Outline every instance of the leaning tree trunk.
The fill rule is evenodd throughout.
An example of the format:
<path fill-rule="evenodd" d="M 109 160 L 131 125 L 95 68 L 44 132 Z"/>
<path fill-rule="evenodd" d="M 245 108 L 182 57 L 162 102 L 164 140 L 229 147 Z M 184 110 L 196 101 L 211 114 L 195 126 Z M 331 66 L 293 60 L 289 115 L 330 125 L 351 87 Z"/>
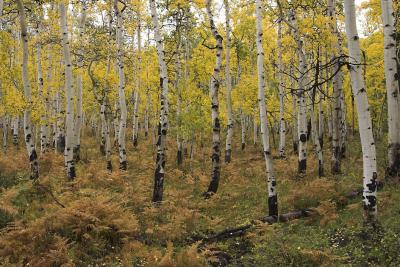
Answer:
<path fill-rule="evenodd" d="M 396 55 L 396 34 L 393 14 L 393 5 L 392 0 L 381 0 L 382 16 L 384 31 L 384 53 L 385 73 L 387 94 L 388 112 L 388 161 L 387 172 L 389 176 L 393 176 L 400 175 L 400 116 L 399 83 L 400 76 L 399 78 L 397 71 L 397 60 L 399 60 Z"/>
<path fill-rule="evenodd" d="M 279 111 L 280 120 L 279 125 L 280 123 L 279 130 L 279 156 L 283 158 L 284 156 L 285 158 L 285 151 L 286 141 L 285 137 L 286 131 L 286 123 L 284 113 L 284 89 L 283 72 L 282 49 L 282 24 L 279 20 L 278 27 L 278 70 L 279 90 L 280 112 Z"/>
<path fill-rule="evenodd" d="M 39 178 L 39 167 L 37 154 L 34 145 L 34 141 L 32 137 L 31 111 L 33 105 L 32 100 L 30 83 L 29 79 L 28 60 L 29 53 L 28 48 L 28 37 L 24 6 L 23 5 L 22 0 L 17 0 L 19 15 L 21 32 L 22 42 L 22 75 L 24 92 L 24 96 L 27 103 L 28 104 L 24 112 L 24 131 L 25 139 L 31 170 L 30 178 L 35 180 Z"/>
<path fill-rule="evenodd" d="M 61 35 L 62 44 L 64 57 L 65 71 L 65 80 L 66 102 L 66 139 L 64 155 L 66 169 L 67 171 L 67 177 L 72 181 L 76 176 L 74 162 L 73 152 L 74 146 L 74 98 L 73 93 L 72 70 L 72 65 L 71 61 L 68 35 L 67 18 L 67 11 L 63 2 L 59 4 L 60 13 Z"/>
<path fill-rule="evenodd" d="M 126 134 L 127 109 L 124 88 L 125 90 L 125 82 L 124 67 L 122 46 L 123 44 L 122 19 L 122 15 L 118 7 L 118 0 L 114 0 L 114 6 L 117 23 L 116 35 L 117 51 L 118 70 L 119 76 L 119 106 L 121 114 L 121 118 L 119 122 L 118 141 L 120 170 L 125 171 L 127 170 L 126 145 L 125 138 Z"/>
<path fill-rule="evenodd" d="M 269 133 L 267 116 L 267 112 L 264 92 L 265 82 L 264 59 L 264 52 L 262 42 L 263 31 L 262 28 L 262 11 L 261 0 L 256 0 L 256 33 L 257 55 L 258 83 L 258 99 L 260 115 L 261 133 L 262 138 L 264 155 L 266 164 L 266 171 L 268 186 L 268 200 L 269 216 L 278 216 L 278 202 L 276 188 L 276 183 L 273 166 L 272 157 L 270 149 L 269 138 Z"/>
<path fill-rule="evenodd" d="M 154 181 L 153 202 L 158 202 L 162 201 L 163 195 L 163 187 L 165 171 L 165 157 L 166 141 L 168 125 L 168 77 L 163 45 L 161 37 L 159 21 L 158 20 L 155 0 L 150 0 L 150 6 L 151 12 L 152 22 L 154 29 L 154 36 L 156 41 L 156 45 L 158 58 L 160 81 L 160 87 L 161 91 L 160 98 L 160 109 L 158 131 L 156 164 Z"/>
<path fill-rule="evenodd" d="M 211 31 L 216 41 L 216 61 L 213 73 L 210 84 L 210 92 L 212 105 L 211 109 L 212 121 L 212 164 L 212 175 L 210 183 L 206 193 L 206 196 L 217 192 L 219 184 L 220 174 L 220 129 L 219 110 L 219 106 L 218 93 L 220 84 L 219 77 L 220 72 L 222 64 L 222 51 L 223 47 L 222 44 L 223 40 L 222 36 L 218 33 L 211 10 L 211 0 L 206 0 L 206 7 L 210 25 Z"/>
<path fill-rule="evenodd" d="M 228 163 L 231 161 L 232 144 L 233 130 L 233 125 L 232 102 L 231 96 L 232 86 L 232 80 L 230 72 L 230 48 L 231 38 L 230 13 L 229 0 L 224 0 L 225 10 L 225 17 L 226 35 L 227 35 L 225 44 L 226 48 L 226 63 L 225 68 L 226 90 L 226 96 L 227 118 L 227 134 L 226 139 L 225 158 L 225 162 Z"/>
<path fill-rule="evenodd" d="M 78 60 L 77 64 L 79 69 L 79 73 L 77 79 L 76 103 L 76 113 L 74 135 L 74 156 L 76 161 L 80 161 L 80 144 L 81 136 L 82 114 L 82 90 L 83 84 L 82 86 L 82 81 L 83 53 L 84 55 L 83 46 L 83 36 L 85 32 L 86 14 L 86 2 L 82 0 L 82 8 L 80 20 L 79 25 L 79 39 L 82 45 L 78 51 Z"/>
<path fill-rule="evenodd" d="M 377 215 L 377 200 L 376 196 L 377 188 L 377 176 L 376 153 L 375 144 L 372 129 L 372 125 L 367 94 L 365 87 L 365 81 L 363 80 L 362 73 L 361 54 L 356 22 L 355 5 L 354 0 L 344 0 L 345 16 L 345 22 L 349 53 L 349 68 L 353 93 L 355 97 L 358 116 L 360 134 L 363 158 L 363 201 L 366 221 L 371 221 L 375 220 Z"/>

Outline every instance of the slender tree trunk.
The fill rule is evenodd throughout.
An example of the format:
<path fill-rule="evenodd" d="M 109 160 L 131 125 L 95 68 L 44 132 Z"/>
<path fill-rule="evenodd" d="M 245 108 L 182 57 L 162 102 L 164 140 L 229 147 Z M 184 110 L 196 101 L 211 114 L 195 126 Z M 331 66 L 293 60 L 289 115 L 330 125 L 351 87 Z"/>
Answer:
<path fill-rule="evenodd" d="M 100 109 L 101 131 L 101 139 L 100 148 L 100 152 L 102 155 L 106 155 L 106 135 L 107 129 L 106 112 L 106 106 L 105 99 L 104 99 L 101 104 Z"/>
<path fill-rule="evenodd" d="M 243 111 L 241 108 L 240 112 L 240 116 L 241 132 L 241 150 L 243 150 L 245 149 L 246 141 L 246 131 L 245 114 L 244 116 Z"/>
<path fill-rule="evenodd" d="M 227 118 L 227 134 L 226 139 L 225 158 L 225 162 L 228 163 L 231 161 L 232 144 L 233 130 L 233 125 L 232 102 L 231 96 L 232 86 L 232 80 L 230 72 L 230 54 L 231 38 L 230 11 L 229 0 L 224 0 L 225 10 L 225 19 L 226 35 L 227 35 L 225 44 L 226 48 L 226 57 L 225 59 L 226 63 L 225 68 L 226 90 L 226 96 Z"/>
<path fill-rule="evenodd" d="M 393 13 L 393 5 L 392 0 L 381 0 L 382 18 L 384 29 L 384 48 L 385 76 L 387 93 L 388 115 L 388 161 L 387 172 L 389 176 L 393 176 L 400 175 L 400 116 L 399 83 L 400 78 L 397 72 L 397 61 L 398 59 L 396 53 L 396 34 Z"/>
<path fill-rule="evenodd" d="M 222 54 L 223 46 L 222 44 L 223 40 L 222 36 L 218 32 L 217 27 L 216 27 L 211 9 L 211 0 L 206 0 L 206 7 L 210 25 L 211 31 L 216 41 L 216 61 L 212 77 L 210 83 L 210 92 L 212 105 L 211 109 L 212 121 L 212 164 L 212 175 L 210 183 L 208 189 L 206 193 L 207 196 L 211 194 L 216 193 L 218 189 L 220 176 L 220 129 L 219 110 L 219 106 L 218 93 L 220 84 L 219 77 L 222 64 Z"/>
<path fill-rule="evenodd" d="M 76 104 L 76 116 L 75 120 L 74 139 L 74 156 L 77 163 L 80 159 L 80 144 L 81 136 L 82 114 L 82 96 L 83 98 L 82 89 L 83 85 L 82 84 L 82 78 L 83 56 L 84 52 L 81 46 L 78 51 L 78 61 L 77 63 L 79 70 L 77 78 Z M 86 11 L 87 7 L 85 1 L 82 1 L 82 8 L 81 15 L 79 23 L 79 38 L 80 42 L 83 42 L 83 37 L 85 32 L 86 16 Z"/>
<path fill-rule="evenodd" d="M 307 66 L 306 57 L 303 50 L 303 42 L 300 37 L 296 17 L 296 15 L 292 9 L 290 12 L 289 20 L 292 26 L 294 35 L 297 45 L 297 49 L 299 64 L 300 73 L 299 84 L 299 88 L 297 91 L 297 100 L 298 112 L 297 116 L 298 120 L 298 159 L 298 173 L 305 173 L 307 168 L 307 109 L 305 95 L 305 83 L 307 72 Z"/>
<path fill-rule="evenodd" d="M 44 94 L 43 93 L 43 74 L 41 58 L 41 43 L 37 41 L 36 48 L 36 52 L 37 74 L 37 79 L 39 94 L 42 99 L 43 99 Z M 40 149 L 41 153 L 46 153 L 47 151 L 47 145 L 46 147 L 48 135 L 47 134 L 47 130 L 46 126 L 47 122 L 46 109 L 44 109 L 40 116 Z M 40 26 L 39 24 L 37 31 L 37 35 L 39 35 L 40 30 Z"/>
<path fill-rule="evenodd" d="M 126 142 L 125 138 L 126 134 L 127 109 L 125 97 L 125 76 L 124 71 L 123 50 L 123 38 L 122 19 L 122 15 L 118 7 L 118 0 L 114 0 L 114 6 L 117 22 L 116 38 L 117 46 L 117 59 L 118 63 L 119 83 L 119 106 L 121 114 L 121 118 L 119 122 L 118 144 L 119 150 L 119 156 L 120 170 L 125 171 L 127 170 L 126 147 Z"/>
<path fill-rule="evenodd" d="M 140 15 L 139 15 L 137 32 L 138 52 L 137 50 L 138 55 L 136 79 L 136 89 L 134 97 L 135 97 L 133 115 L 134 119 L 133 124 L 133 143 L 135 147 L 138 145 L 138 136 L 139 128 L 138 130 L 139 116 L 138 112 L 140 96 L 141 80 L 141 65 L 142 61 L 141 46 L 141 24 Z"/>
<path fill-rule="evenodd" d="M 64 2 L 59 4 L 60 13 L 61 35 L 62 44 L 64 57 L 65 71 L 65 80 L 66 102 L 66 138 L 64 156 L 65 160 L 65 164 L 67 172 L 67 177 L 72 181 L 76 176 L 74 162 L 73 152 L 74 146 L 74 96 L 73 92 L 72 71 L 72 65 L 71 61 L 68 35 L 67 16 L 67 12 Z"/>
<path fill-rule="evenodd" d="M 284 113 L 285 112 L 284 107 L 284 85 L 283 76 L 282 47 L 282 23 L 283 22 L 279 21 L 278 26 L 278 69 L 279 91 L 280 110 L 279 117 L 280 115 L 279 137 L 279 155 L 281 158 L 285 157 L 285 152 L 286 140 L 285 136 L 286 132 L 286 123 Z"/>
<path fill-rule="evenodd" d="M 160 109 L 158 131 L 156 164 L 154 180 L 153 202 L 161 202 L 163 197 L 163 187 L 165 172 L 165 157 L 166 141 L 168 125 L 168 76 L 166 63 L 164 57 L 165 57 L 163 45 L 161 37 L 160 28 L 157 13 L 155 0 L 150 0 L 150 5 L 152 21 L 152 24 L 154 28 L 154 36 L 156 41 L 156 45 L 158 58 L 160 81 L 160 87 L 161 91 L 160 98 Z"/>
<path fill-rule="evenodd" d="M 12 118 L 11 124 L 12 130 L 13 141 L 13 145 L 17 147 L 19 142 L 19 117 L 17 114 L 16 116 Z"/>
<path fill-rule="evenodd" d="M 293 147 L 293 151 L 294 153 L 298 153 L 298 126 L 297 121 L 298 123 L 297 114 L 297 91 L 293 89 L 291 90 L 292 100 L 292 131 Z M 291 62 L 290 73 L 291 87 L 294 88 L 295 86 L 295 81 L 293 71 L 293 62 Z"/>
<path fill-rule="evenodd" d="M 363 158 L 363 183 L 364 187 L 363 192 L 363 201 L 366 221 L 371 221 L 375 220 L 377 215 L 377 199 L 376 195 L 377 189 L 377 174 L 376 155 L 375 144 L 372 129 L 372 125 L 367 95 L 365 87 L 365 82 L 362 77 L 361 56 L 360 46 L 356 22 L 355 4 L 353 0 L 344 0 L 345 16 L 345 22 L 349 53 L 349 68 L 353 93 L 355 97 L 357 109 L 362 150 Z"/>
<path fill-rule="evenodd" d="M 258 130 L 258 126 L 256 121 L 254 117 L 253 119 L 253 145 L 256 146 L 257 144 Z"/>
<path fill-rule="evenodd" d="M 265 82 L 264 59 L 264 52 L 262 42 L 263 33 L 262 26 L 262 9 L 261 0 L 256 0 L 256 33 L 257 55 L 258 83 L 258 99 L 260 115 L 261 133 L 263 145 L 263 149 L 266 165 L 266 172 L 268 188 L 268 200 L 269 216 L 278 216 L 278 202 L 276 188 L 276 183 L 273 166 L 272 157 L 270 149 L 269 138 L 269 132 L 268 125 L 266 104 L 264 92 Z"/>
<path fill-rule="evenodd" d="M 342 54 L 341 44 L 341 40 L 340 35 L 338 31 L 336 14 L 335 9 L 335 0 L 328 0 L 328 13 L 330 20 L 330 28 L 333 35 L 335 35 L 335 53 L 333 53 L 333 59 L 337 61 L 337 64 L 334 65 L 334 73 L 336 73 L 333 79 L 333 103 L 332 126 L 332 149 L 331 170 L 332 174 L 337 174 L 341 172 L 341 132 L 342 114 L 341 98 L 343 87 L 343 75 L 341 69 L 341 61 L 336 58 Z"/>
<path fill-rule="evenodd" d="M 30 178 L 34 180 L 39 179 L 39 167 L 37 154 L 34 145 L 34 141 L 32 137 L 31 109 L 33 104 L 32 102 L 30 82 L 29 80 L 28 59 L 29 54 L 28 49 L 28 35 L 25 14 L 24 6 L 21 0 L 17 0 L 17 3 L 19 14 L 20 25 L 22 42 L 22 74 L 24 93 L 25 100 L 26 100 L 28 105 L 24 112 L 24 129 L 25 141 L 29 159 L 31 170 Z"/>

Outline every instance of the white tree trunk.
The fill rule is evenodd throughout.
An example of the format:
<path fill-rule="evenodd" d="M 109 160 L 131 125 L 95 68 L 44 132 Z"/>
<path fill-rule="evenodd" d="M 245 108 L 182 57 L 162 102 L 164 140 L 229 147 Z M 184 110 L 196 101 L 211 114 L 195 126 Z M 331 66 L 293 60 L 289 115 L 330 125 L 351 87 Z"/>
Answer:
<path fill-rule="evenodd" d="M 37 41 L 36 48 L 36 52 L 37 74 L 37 79 L 39 94 L 42 99 L 44 95 L 43 90 L 43 74 L 41 56 L 41 43 Z M 47 122 L 47 118 L 46 114 L 47 112 L 46 107 L 43 111 L 40 116 L 40 149 L 41 153 L 45 153 L 47 150 L 47 130 L 46 126 Z M 40 31 L 40 26 L 38 26 L 37 32 L 38 36 Z"/>
<path fill-rule="evenodd" d="M 372 220 L 376 219 L 377 211 L 377 200 L 376 196 L 377 188 L 377 176 L 376 153 L 375 144 L 372 130 L 372 126 L 367 94 L 364 81 L 362 75 L 361 54 L 356 22 L 355 5 L 354 0 L 344 0 L 345 16 L 345 22 L 349 53 L 349 68 L 353 93 L 355 97 L 357 110 L 363 158 L 363 201 L 366 220 Z"/>
<path fill-rule="evenodd" d="M 278 216 L 278 204 L 276 188 L 276 183 L 273 166 L 272 157 L 270 149 L 269 138 L 269 130 L 268 125 L 266 104 L 264 92 L 265 82 L 264 59 L 264 52 L 262 42 L 263 31 L 262 28 L 262 9 L 261 0 L 256 0 L 256 34 L 257 56 L 258 84 L 258 99 L 260 115 L 261 133 L 262 140 L 263 144 L 263 150 L 265 159 L 266 167 L 266 172 L 268 187 L 268 198 L 269 216 Z"/>
<path fill-rule="evenodd" d="M 37 155 L 34 145 L 34 141 L 32 137 L 31 110 L 33 103 L 32 104 L 31 90 L 29 78 L 28 61 L 29 52 L 28 49 L 28 35 L 26 21 L 25 16 L 25 12 L 22 0 L 17 0 L 18 9 L 19 13 L 20 25 L 22 41 L 22 74 L 24 93 L 25 100 L 28 105 L 24 112 L 24 131 L 26 146 L 28 154 L 31 170 L 30 178 L 35 180 L 39 178 L 39 166 L 38 162 Z"/>
<path fill-rule="evenodd" d="M 393 176 L 400 175 L 400 117 L 399 80 L 400 78 L 397 72 L 397 62 L 399 59 L 396 54 L 396 42 L 395 38 L 396 34 L 392 0 L 381 0 L 382 18 L 384 30 L 384 52 L 385 74 L 387 95 L 388 111 L 388 175 Z"/>
<path fill-rule="evenodd" d="M 150 0 L 150 5 L 152 21 L 152 24 L 154 28 L 154 34 L 156 45 L 158 58 L 160 81 L 160 87 L 161 91 L 160 98 L 160 109 L 158 131 L 157 150 L 156 165 L 154 181 L 153 202 L 158 202 L 162 201 L 163 193 L 163 185 L 165 173 L 165 159 L 166 139 L 168 127 L 168 76 L 166 63 L 164 57 L 165 57 L 163 45 L 161 37 L 160 28 L 157 13 L 155 0 Z"/>
<path fill-rule="evenodd" d="M 240 109 L 240 118 L 241 134 L 241 150 L 243 150 L 245 149 L 246 141 L 246 129 L 245 120 L 245 116 L 242 109 Z"/>
<path fill-rule="evenodd" d="M 291 9 L 289 18 L 289 22 L 291 25 L 293 30 L 294 38 L 297 44 L 297 49 L 299 64 L 300 75 L 299 82 L 299 88 L 297 91 L 297 100 L 298 112 L 297 116 L 298 120 L 298 173 L 305 173 L 307 168 L 307 109 L 305 95 L 305 83 L 307 72 L 307 64 L 306 57 L 303 50 L 303 42 L 300 37 L 299 31 L 296 18 L 296 14 Z"/>
<path fill-rule="evenodd" d="M 332 125 L 332 149 L 331 170 L 332 174 L 337 174 L 341 172 L 341 161 L 342 155 L 341 150 L 341 143 L 344 142 L 343 137 L 343 108 L 342 104 L 341 97 L 343 93 L 343 74 L 341 70 L 341 61 L 337 58 L 342 55 L 341 40 L 340 34 L 338 30 L 336 14 L 335 10 L 336 2 L 335 0 L 328 0 L 328 13 L 330 21 L 329 25 L 332 33 L 336 39 L 334 44 L 335 50 L 332 56 L 332 59 L 337 61 L 332 72 L 337 74 L 333 78 L 333 102 Z"/>
<path fill-rule="evenodd" d="M 212 0 L 206 0 L 206 7 L 211 31 L 213 36 L 216 41 L 216 61 L 213 73 L 211 78 L 210 85 L 210 93 L 212 105 L 211 109 L 212 123 L 212 166 L 212 175 L 210 183 L 206 193 L 206 196 L 217 192 L 219 184 L 220 174 L 220 130 L 219 107 L 219 102 L 218 95 L 220 83 L 219 77 L 222 64 L 222 60 L 223 40 L 222 36 L 218 32 L 217 27 L 216 27 L 211 9 Z"/>
<path fill-rule="evenodd" d="M 278 70 L 279 92 L 280 110 L 279 117 L 280 115 L 279 137 L 279 156 L 281 157 L 285 157 L 285 151 L 286 141 L 285 137 L 286 131 L 286 123 L 284 113 L 284 98 L 285 94 L 284 89 L 283 71 L 282 50 L 282 25 L 281 21 L 279 21 L 278 26 Z"/>
<path fill-rule="evenodd" d="M 119 154 L 120 170 L 126 171 L 127 169 L 126 146 L 126 142 L 125 138 L 126 134 L 127 109 L 124 88 L 125 90 L 125 76 L 124 71 L 123 50 L 123 38 L 122 19 L 122 15 L 118 7 L 118 0 L 114 0 L 114 6 L 117 22 L 116 36 L 117 48 L 118 74 L 119 72 L 119 106 L 121 114 L 121 118 L 119 122 L 118 144 L 119 148 Z"/>
<path fill-rule="evenodd" d="M 71 181 L 76 177 L 73 154 L 74 144 L 74 99 L 73 86 L 72 67 L 69 42 L 67 20 L 67 10 L 64 3 L 59 3 L 60 16 L 61 36 L 65 68 L 65 80 L 66 102 L 66 128 L 65 149 L 64 154 L 65 164 L 67 172 L 67 176 Z"/>
<path fill-rule="evenodd" d="M 225 59 L 226 63 L 225 68 L 226 90 L 226 96 L 227 118 L 227 134 L 226 139 L 225 158 L 225 162 L 229 163 L 231 160 L 232 145 L 233 129 L 233 125 L 232 102 L 231 96 L 232 86 L 232 80 L 230 72 L 230 56 L 231 36 L 230 13 L 229 0 L 224 0 L 225 10 L 225 18 L 226 36 L 226 40 L 225 44 L 226 48 L 226 55 Z"/>
<path fill-rule="evenodd" d="M 76 102 L 76 116 L 75 120 L 74 139 L 74 156 L 76 161 L 80 160 L 81 127 L 82 123 L 82 99 L 83 95 L 82 88 L 83 87 L 82 80 L 82 73 L 83 61 L 84 57 L 83 44 L 83 37 L 85 32 L 86 16 L 86 9 L 87 11 L 86 1 L 82 1 L 81 8 L 82 8 L 79 23 L 79 41 L 82 43 L 78 50 L 78 57 L 77 64 L 79 69 L 78 72 L 77 79 Z"/>
<path fill-rule="evenodd" d="M 137 50 L 138 56 L 137 66 L 136 77 L 136 90 L 134 94 L 134 98 L 135 98 L 134 102 L 133 119 L 133 143 L 135 147 L 138 145 L 138 134 L 139 116 L 138 112 L 140 96 L 141 80 L 141 71 L 142 67 L 141 65 L 142 61 L 141 48 L 141 21 L 139 16 L 138 23 L 137 36 L 138 48 L 138 52 Z"/>

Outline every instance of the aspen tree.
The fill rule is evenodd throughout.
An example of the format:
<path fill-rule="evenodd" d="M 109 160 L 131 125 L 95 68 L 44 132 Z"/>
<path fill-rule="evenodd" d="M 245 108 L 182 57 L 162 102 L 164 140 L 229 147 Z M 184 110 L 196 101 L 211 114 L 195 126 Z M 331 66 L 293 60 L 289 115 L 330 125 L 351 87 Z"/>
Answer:
<path fill-rule="evenodd" d="M 284 115 L 284 84 L 282 70 L 283 72 L 282 51 L 282 23 L 279 19 L 278 26 L 278 71 L 279 93 L 279 100 L 280 104 L 279 115 L 280 120 L 279 123 L 279 156 L 281 157 L 285 157 L 285 150 L 286 142 L 285 138 L 286 130 L 286 123 Z"/>
<path fill-rule="evenodd" d="M 273 166 L 272 158 L 269 141 L 269 131 L 267 115 L 266 102 L 264 93 L 265 83 L 264 56 L 264 52 L 262 42 L 263 33 L 262 26 L 262 9 L 261 0 L 256 0 L 256 34 L 257 56 L 258 84 L 258 98 L 260 117 L 261 130 L 261 134 L 263 146 L 263 152 L 265 160 L 266 166 L 266 172 L 268 188 L 268 200 L 269 216 L 278 216 L 278 202 L 276 188 L 276 183 Z"/>
<path fill-rule="evenodd" d="M 65 72 L 65 80 L 66 102 L 66 128 L 65 149 L 64 153 L 65 165 L 67 172 L 67 177 L 72 181 L 76 176 L 74 162 L 73 152 L 74 144 L 74 105 L 72 67 L 69 42 L 67 20 L 67 11 L 64 3 L 62 1 L 59 5 L 60 16 L 61 36 L 64 60 Z"/>
<path fill-rule="evenodd" d="M 30 83 L 29 79 L 28 60 L 29 55 L 28 50 L 28 36 L 26 20 L 25 11 L 24 6 L 22 0 L 17 0 L 17 4 L 19 13 L 20 26 L 22 43 L 22 76 L 24 92 L 25 99 L 28 104 L 24 112 L 24 129 L 25 141 L 29 159 L 31 169 L 30 178 L 34 180 L 39 179 L 39 167 L 37 154 L 34 145 L 34 141 L 32 137 L 32 128 L 31 117 L 32 99 Z"/>
<path fill-rule="evenodd" d="M 385 75 L 387 96 L 388 112 L 388 164 L 387 168 L 389 176 L 395 176 L 400 174 L 400 116 L 399 81 L 400 77 L 397 71 L 397 63 L 398 59 L 396 53 L 396 42 L 395 37 L 396 35 L 392 0 L 381 0 L 382 17 L 384 33 L 384 53 Z"/>
<path fill-rule="evenodd" d="M 363 202 L 366 221 L 372 221 L 376 219 L 377 213 L 377 199 L 376 195 L 377 191 L 377 176 L 376 153 L 375 144 L 372 129 L 372 125 L 370 112 L 365 84 L 362 74 L 360 45 L 356 22 L 355 4 L 353 0 L 344 0 L 346 35 L 347 35 L 349 54 L 349 68 L 352 88 L 356 103 L 358 117 L 359 127 L 363 158 Z"/>
<path fill-rule="evenodd" d="M 307 109 L 305 95 L 305 89 L 307 69 L 307 61 L 303 48 L 304 44 L 302 39 L 300 35 L 296 17 L 294 10 L 290 10 L 289 15 L 289 19 L 288 23 L 293 31 L 294 38 L 296 42 L 297 46 L 296 48 L 298 56 L 300 76 L 298 80 L 299 89 L 297 91 L 297 100 L 298 112 L 297 116 L 298 120 L 298 173 L 305 173 L 307 168 Z"/>
<path fill-rule="evenodd" d="M 226 63 L 225 68 L 226 90 L 226 104 L 228 121 L 227 124 L 227 134 L 226 139 L 225 158 L 225 162 L 229 163 L 231 160 L 232 145 L 233 127 L 232 101 L 231 93 L 232 89 L 232 80 L 230 72 L 230 56 L 231 36 L 230 13 L 229 0 L 224 0 L 225 12 L 225 25 L 226 35 L 225 48 L 226 46 L 225 52 L 226 54 L 225 59 Z"/>
<path fill-rule="evenodd" d="M 341 96 L 343 93 L 343 75 L 341 69 L 341 62 L 339 57 L 342 53 L 341 44 L 341 38 L 338 30 L 336 14 L 335 9 L 336 0 L 328 0 L 328 15 L 330 20 L 329 24 L 331 32 L 336 38 L 334 47 L 335 51 L 333 54 L 333 60 L 337 60 L 336 61 L 333 72 L 337 74 L 333 77 L 333 102 L 332 125 L 332 148 L 331 171 L 334 174 L 338 174 L 341 170 L 341 137 L 342 115 L 343 115 L 342 110 L 343 109 L 341 100 Z"/>
<path fill-rule="evenodd" d="M 161 202 L 163 197 L 163 187 L 165 172 L 165 157 L 166 141 L 168 126 L 168 77 L 167 68 L 165 60 L 164 50 L 160 30 L 161 32 L 157 14 L 156 5 L 156 0 L 150 0 L 150 7 L 151 11 L 152 23 L 154 30 L 154 37 L 156 42 L 156 46 L 158 58 L 160 82 L 160 88 L 161 92 L 160 97 L 160 109 L 158 130 L 157 145 L 157 152 L 155 174 L 154 179 L 153 202 Z"/>
<path fill-rule="evenodd" d="M 118 7 L 118 0 L 114 0 L 114 7 L 117 23 L 116 35 L 117 51 L 117 62 L 119 78 L 119 91 L 119 108 L 121 115 L 119 123 L 118 138 L 119 156 L 120 170 L 125 171 L 127 170 L 126 147 L 126 143 L 125 139 L 126 133 L 127 109 L 125 97 L 125 76 L 124 71 L 123 50 L 123 37 L 122 20 L 122 16 L 121 12 Z"/>
<path fill-rule="evenodd" d="M 212 121 L 212 175 L 210 183 L 206 193 L 206 196 L 217 192 L 219 184 L 220 174 L 220 132 L 219 105 L 218 94 L 220 83 L 219 79 L 222 63 L 223 38 L 218 32 L 217 28 L 215 24 L 211 8 L 212 0 L 206 0 L 206 8 L 210 25 L 210 28 L 213 36 L 216 41 L 216 61 L 213 73 L 211 78 L 210 85 L 210 93 L 212 105 L 211 109 Z"/>
<path fill-rule="evenodd" d="M 83 95 L 82 88 L 83 87 L 82 80 L 82 70 L 84 58 L 83 43 L 83 37 L 85 32 L 86 16 L 86 12 L 87 8 L 86 4 L 86 0 L 83 0 L 81 6 L 81 15 L 79 21 L 79 41 L 81 42 L 80 46 L 78 50 L 78 56 L 77 63 L 79 70 L 77 77 L 76 103 L 76 114 L 74 132 L 74 156 L 76 161 L 80 161 L 80 142 L 81 136 L 82 114 L 82 99 Z"/>

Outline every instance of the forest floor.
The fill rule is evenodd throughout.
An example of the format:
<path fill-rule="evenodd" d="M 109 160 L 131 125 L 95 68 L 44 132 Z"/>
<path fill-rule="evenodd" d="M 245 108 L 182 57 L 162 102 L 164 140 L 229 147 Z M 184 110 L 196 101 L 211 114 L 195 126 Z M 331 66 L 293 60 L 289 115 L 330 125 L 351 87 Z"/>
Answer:
<path fill-rule="evenodd" d="M 201 240 L 222 230 L 242 226 L 267 215 L 265 164 L 259 147 L 249 143 L 242 152 L 238 146 L 234 148 L 233 159 L 229 165 L 222 163 L 220 187 L 217 194 L 206 200 L 202 196 L 208 185 L 211 167 L 209 140 L 204 141 L 204 147 L 194 146 L 194 159 L 190 165 L 187 158 L 179 169 L 175 162 L 175 147 L 171 138 L 172 149 L 168 151 L 164 196 L 164 200 L 160 206 L 154 206 L 151 202 L 153 183 L 154 154 L 151 142 L 144 142 L 142 135 L 137 148 L 128 143 L 128 172 L 118 172 L 118 158 L 115 152 L 113 158 L 114 172 L 110 174 L 105 169 L 106 163 L 99 151 L 99 138 L 87 137 L 83 139 L 80 162 L 77 166 L 77 178 L 73 183 L 66 180 L 63 165 L 63 156 L 52 152 L 40 156 L 40 181 L 34 185 L 28 178 L 26 151 L 21 140 L 19 149 L 11 145 L 6 153 L 0 152 L 0 266 L 229 266 L 400 266 L 400 186 L 387 181 L 379 193 L 379 225 L 373 228 L 363 225 L 361 201 L 361 196 L 350 198 L 349 194 L 362 188 L 362 156 L 358 138 L 350 138 L 346 156 L 342 163 L 343 174 L 335 176 L 330 175 L 330 143 L 325 143 L 325 177 L 319 178 L 317 174 L 317 163 L 310 145 L 307 174 L 302 177 L 297 176 L 297 158 L 290 148 L 285 159 L 274 159 L 276 173 L 280 213 L 301 209 L 312 209 L 314 216 L 270 225 L 259 222 L 240 236 L 207 242 Z M 378 146 L 379 177 L 383 180 L 386 148 L 384 144 Z"/>

